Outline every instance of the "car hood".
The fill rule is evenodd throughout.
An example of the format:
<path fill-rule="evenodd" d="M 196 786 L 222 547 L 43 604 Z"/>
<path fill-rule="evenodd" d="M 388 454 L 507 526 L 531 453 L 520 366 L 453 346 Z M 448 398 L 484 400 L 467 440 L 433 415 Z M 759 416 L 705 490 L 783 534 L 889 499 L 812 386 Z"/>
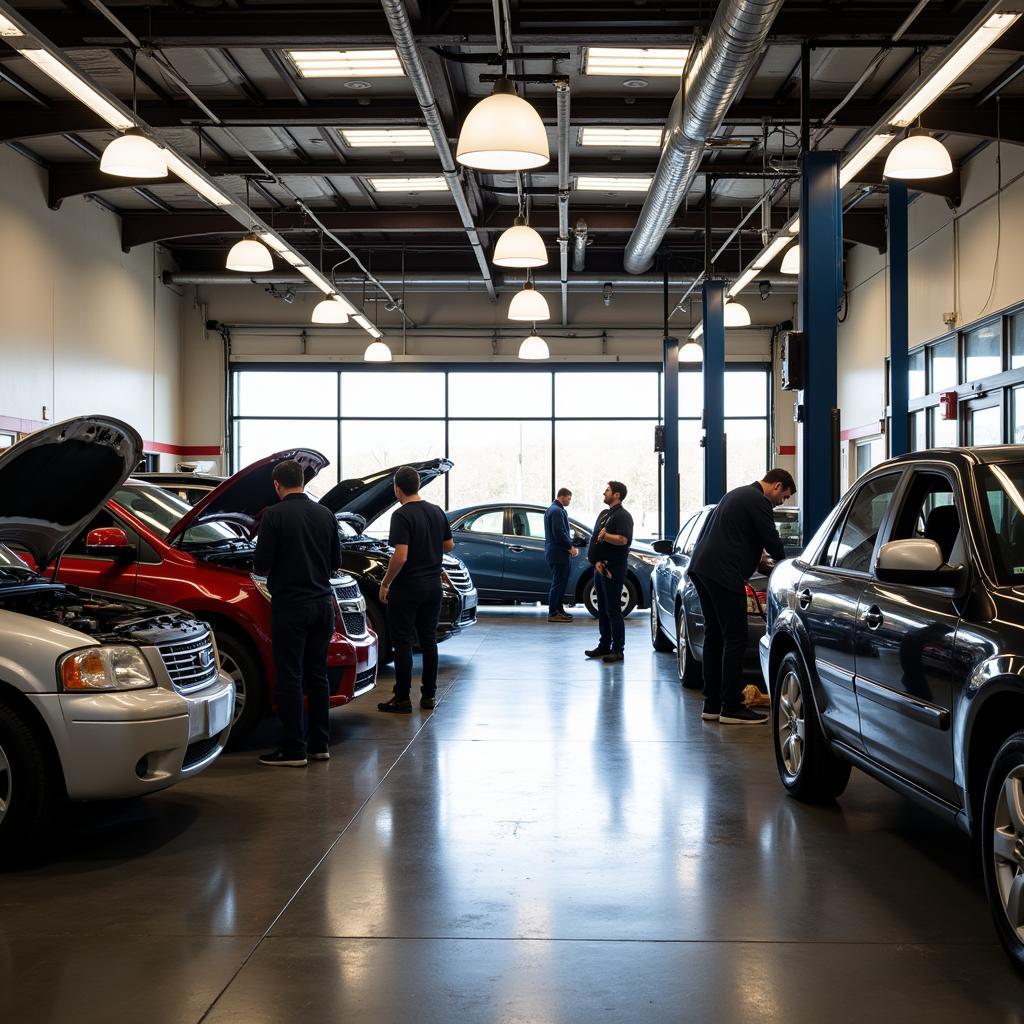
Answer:
<path fill-rule="evenodd" d="M 172 543 L 181 538 L 187 530 L 202 523 L 214 521 L 235 523 L 251 538 L 256 533 L 263 511 L 278 500 L 272 481 L 272 473 L 275 466 L 285 460 L 296 460 L 304 468 L 304 479 L 307 484 L 330 462 L 323 454 L 311 449 L 300 448 L 282 451 L 266 457 L 240 470 L 208 493 L 183 516 L 168 534 L 167 541 Z"/>
<path fill-rule="evenodd" d="M 394 495 L 394 477 L 400 465 L 376 472 L 363 478 L 355 478 L 341 481 L 321 498 L 321 503 L 335 513 L 353 513 L 361 516 L 369 526 L 399 502 Z M 417 463 L 407 463 L 418 471 L 421 489 L 432 481 L 448 472 L 454 464 L 444 457 Z"/>
<path fill-rule="evenodd" d="M 26 548 L 40 572 L 66 547 L 127 478 L 143 456 L 143 440 L 130 425 L 110 417 L 89 414 L 41 428 L 3 452 L 0 458 L 0 540 Z"/>

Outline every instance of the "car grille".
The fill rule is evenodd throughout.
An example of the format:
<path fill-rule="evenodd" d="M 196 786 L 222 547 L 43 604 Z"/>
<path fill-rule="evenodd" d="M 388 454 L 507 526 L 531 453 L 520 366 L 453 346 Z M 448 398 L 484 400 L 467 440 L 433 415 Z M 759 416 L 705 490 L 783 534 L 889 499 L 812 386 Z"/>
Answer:
<path fill-rule="evenodd" d="M 347 583 L 336 582 L 331 585 L 336 598 L 339 602 L 356 601 L 361 598 L 361 592 L 358 585 L 355 582 Z"/>
<path fill-rule="evenodd" d="M 179 693 L 189 693 L 200 689 L 216 681 L 218 677 L 218 663 L 213 644 L 212 636 L 209 632 L 200 640 L 189 640 L 161 645 L 157 648 L 173 685 Z"/>
<path fill-rule="evenodd" d="M 468 570 L 463 566 L 456 565 L 454 566 L 445 566 L 444 571 L 455 589 L 461 592 L 470 592 L 473 588 L 473 584 Z"/>
<path fill-rule="evenodd" d="M 459 618 L 459 624 L 466 624 L 476 622 L 476 608 L 471 608 L 463 611 Z"/>
<path fill-rule="evenodd" d="M 374 667 L 362 671 L 356 675 L 354 686 L 354 695 L 358 695 L 363 692 L 373 687 L 375 683 L 376 668 Z"/>
<path fill-rule="evenodd" d="M 194 742 L 187 746 L 181 769 L 187 769 L 205 760 L 216 751 L 220 743 L 219 735 Z"/>
<path fill-rule="evenodd" d="M 342 611 L 341 618 L 345 633 L 350 637 L 361 637 L 367 634 L 367 625 L 365 612 L 359 611 Z"/>

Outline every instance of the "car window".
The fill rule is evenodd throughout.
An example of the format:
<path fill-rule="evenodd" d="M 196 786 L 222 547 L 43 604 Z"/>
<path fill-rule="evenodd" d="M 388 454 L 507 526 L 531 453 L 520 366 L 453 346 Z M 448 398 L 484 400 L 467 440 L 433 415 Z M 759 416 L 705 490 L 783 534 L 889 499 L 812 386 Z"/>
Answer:
<path fill-rule="evenodd" d="M 157 487 L 145 485 L 120 488 L 115 494 L 114 500 L 162 539 L 166 539 L 172 529 L 191 507 L 172 493 Z M 185 531 L 183 541 L 187 544 L 208 544 L 241 539 L 241 535 L 237 529 L 227 523 L 213 521 L 194 526 Z"/>
<path fill-rule="evenodd" d="M 976 474 L 995 575 L 1001 586 L 1024 584 L 1024 463 L 1013 463 L 996 466 L 983 466 L 976 469 Z"/>
<path fill-rule="evenodd" d="M 680 553 L 683 551 L 690 532 L 701 513 L 697 513 L 688 519 L 677 535 L 673 545 L 673 553 Z"/>
<path fill-rule="evenodd" d="M 504 526 L 504 509 L 489 509 L 473 513 L 466 517 L 458 528 L 461 530 L 478 533 L 497 534 L 502 534 Z"/>
<path fill-rule="evenodd" d="M 698 515 L 697 519 L 689 535 L 686 540 L 683 553 L 687 555 L 691 555 L 709 516 L 709 511 L 704 511 Z"/>
<path fill-rule="evenodd" d="M 543 540 L 545 536 L 544 523 L 544 514 L 535 510 L 530 510 L 513 507 L 511 511 L 511 526 L 512 534 L 516 536 L 536 538 Z"/>
<path fill-rule="evenodd" d="M 870 480 L 861 486 L 853 500 L 845 520 L 835 533 L 826 550 L 826 563 L 840 569 L 864 572 L 868 571 L 878 533 L 888 511 L 892 498 L 901 474 L 893 473 Z"/>
<path fill-rule="evenodd" d="M 775 508 L 774 513 L 775 526 L 785 548 L 798 548 L 800 544 L 800 528 L 799 515 L 795 509 Z"/>
<path fill-rule="evenodd" d="M 935 540 L 940 546 L 944 562 L 953 564 L 955 553 L 959 555 L 958 562 L 962 560 L 960 517 L 954 501 L 952 481 L 942 473 L 923 471 L 914 472 L 890 536 L 889 541 L 914 538 Z"/>

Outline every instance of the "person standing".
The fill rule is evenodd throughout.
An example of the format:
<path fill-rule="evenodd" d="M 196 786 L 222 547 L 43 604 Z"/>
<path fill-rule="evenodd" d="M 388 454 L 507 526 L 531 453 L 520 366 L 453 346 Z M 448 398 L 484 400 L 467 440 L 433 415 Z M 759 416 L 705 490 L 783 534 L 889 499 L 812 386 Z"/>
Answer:
<path fill-rule="evenodd" d="M 606 664 L 624 661 L 625 627 L 621 604 L 622 590 L 625 582 L 629 548 L 633 535 L 633 518 L 622 505 L 627 493 L 627 487 L 621 481 L 608 481 L 603 497 L 606 508 L 599 514 L 588 550 L 588 559 L 594 567 L 594 580 L 598 611 L 600 638 L 597 647 L 584 653 L 589 658 L 601 658 Z"/>
<path fill-rule="evenodd" d="M 394 650 L 395 682 L 392 699 L 378 704 L 378 711 L 407 714 L 412 710 L 410 697 L 414 645 L 418 642 L 422 655 L 422 670 L 420 708 L 434 709 L 438 667 L 437 630 L 442 600 L 441 572 L 443 555 L 454 548 L 450 526 L 442 509 L 419 496 L 420 477 L 415 469 L 403 465 L 395 474 L 394 494 L 400 503 L 391 520 L 389 544 L 395 548 L 380 588 L 380 600 L 386 604 L 389 629 Z"/>
<path fill-rule="evenodd" d="M 329 683 L 327 673 L 328 646 L 335 627 L 334 595 L 329 581 L 339 570 L 341 555 L 338 525 L 332 512 L 304 494 L 304 470 L 296 460 L 284 460 L 273 467 L 272 480 L 279 502 L 263 511 L 253 561 L 254 573 L 266 576 L 271 599 L 272 648 L 276 679 L 275 695 L 278 715 L 285 730 L 279 749 L 261 756 L 260 763 L 269 766 L 303 767 L 310 760 L 329 760 Z M 303 710 L 304 688 L 308 699 L 308 752 Z"/>
<path fill-rule="evenodd" d="M 704 720 L 732 724 L 764 724 L 768 716 L 745 707 L 742 698 L 742 658 L 747 639 L 746 582 L 759 566 L 770 572 L 770 564 L 764 557 L 765 551 L 774 561 L 785 557 L 784 547 L 774 521 L 773 510 L 797 492 L 795 482 L 787 471 L 775 467 L 761 481 L 735 488 L 725 495 L 708 518 L 693 551 L 688 574 L 697 592 L 705 622 L 703 657 L 704 701 L 702 716 Z"/>
<path fill-rule="evenodd" d="M 551 582 L 549 594 L 549 622 L 572 622 L 572 616 L 566 612 L 563 602 L 569 575 L 571 560 L 578 555 L 577 548 L 573 545 L 568 516 L 566 510 L 572 501 L 572 492 L 565 488 L 559 488 L 555 499 L 546 511 L 544 518 L 545 544 L 545 556 L 551 575 Z"/>

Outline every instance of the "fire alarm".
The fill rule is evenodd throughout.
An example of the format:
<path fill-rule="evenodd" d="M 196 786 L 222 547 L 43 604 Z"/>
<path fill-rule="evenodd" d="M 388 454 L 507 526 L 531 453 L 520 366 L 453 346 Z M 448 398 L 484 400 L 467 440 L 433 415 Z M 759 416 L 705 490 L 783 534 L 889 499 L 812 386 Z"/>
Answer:
<path fill-rule="evenodd" d="M 939 402 L 940 414 L 940 419 L 947 421 L 956 420 L 958 417 L 958 399 L 957 392 L 953 391 L 941 393 Z"/>

